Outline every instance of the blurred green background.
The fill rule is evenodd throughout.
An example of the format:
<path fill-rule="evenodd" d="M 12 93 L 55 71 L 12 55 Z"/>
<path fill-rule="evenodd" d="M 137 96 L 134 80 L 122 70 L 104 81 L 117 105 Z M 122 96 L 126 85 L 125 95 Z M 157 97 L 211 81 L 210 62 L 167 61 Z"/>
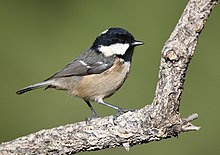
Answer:
<path fill-rule="evenodd" d="M 57 71 L 91 45 L 97 35 L 108 27 L 123 27 L 132 33 L 136 39 L 144 41 L 145 45 L 141 47 L 137 47 L 135 51 L 131 73 L 128 79 L 122 88 L 113 96 L 105 101 L 121 107 L 136 109 L 144 106 L 152 101 L 156 85 L 160 58 L 160 52 L 164 43 L 168 38 L 179 18 L 188 1 L 184 0 L 169 0 L 165 1 L 145 0 L 128 1 L 124 0 L 113 0 L 109 1 L 105 0 L 71 0 L 62 1 L 54 0 L 22 1 L 0 0 L 0 65 L 1 69 L 0 84 L 0 143 L 44 129 L 81 121 L 92 114 L 86 104 L 80 99 L 75 97 L 71 97 L 65 92 L 53 90 L 38 90 L 19 96 L 15 95 L 16 90 L 33 83 L 42 81 L 50 76 Z M 202 127 L 200 131 L 184 133 L 179 136 L 180 137 L 147 144 L 135 146 L 127 153 L 124 148 L 107 149 L 95 152 L 88 152 L 80 154 L 118 154 L 122 155 L 137 154 L 167 154 L 172 155 L 177 154 L 181 155 L 208 154 L 220 154 L 219 139 L 220 124 L 219 119 L 220 115 L 219 111 L 220 107 L 219 100 L 220 76 L 219 27 L 220 29 L 220 8 L 218 5 L 212 13 L 202 33 L 193 59 L 188 71 L 180 111 L 183 118 L 195 112 L 199 113 L 199 119 L 192 123 Z M 96 104 L 92 104 L 100 116 L 115 114 L 115 111 L 103 106 Z"/>

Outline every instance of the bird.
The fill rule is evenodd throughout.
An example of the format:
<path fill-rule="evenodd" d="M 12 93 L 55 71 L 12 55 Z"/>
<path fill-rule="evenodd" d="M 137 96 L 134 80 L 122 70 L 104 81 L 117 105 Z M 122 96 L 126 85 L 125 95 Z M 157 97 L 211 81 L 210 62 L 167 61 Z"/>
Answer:
<path fill-rule="evenodd" d="M 118 28 L 112 27 L 100 33 L 96 38 L 91 47 L 87 49 L 60 70 L 50 77 L 43 81 L 23 88 L 17 91 L 16 94 L 20 95 L 29 91 L 44 87 L 45 89 L 52 88 L 59 90 L 63 90 L 68 92 L 72 95 L 83 99 L 86 103 L 90 109 L 94 118 L 98 116 L 90 102 L 95 102 L 107 106 L 116 110 L 119 112 L 123 111 L 124 109 L 118 107 L 108 103 L 104 102 L 104 99 L 109 97 L 113 95 L 123 84 L 127 78 L 130 72 L 131 65 L 134 48 L 139 45 L 143 45 L 143 41 L 138 41 L 134 39 L 133 35 L 126 30 L 122 28 Z"/>

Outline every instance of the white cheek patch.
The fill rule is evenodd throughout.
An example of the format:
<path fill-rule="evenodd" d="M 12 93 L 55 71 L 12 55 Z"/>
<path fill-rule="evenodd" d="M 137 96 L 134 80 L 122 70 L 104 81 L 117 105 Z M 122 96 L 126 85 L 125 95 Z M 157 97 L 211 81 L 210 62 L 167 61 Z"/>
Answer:
<path fill-rule="evenodd" d="M 129 44 L 127 43 L 124 44 L 120 43 L 115 43 L 117 44 L 113 44 L 109 46 L 104 46 L 102 45 L 97 49 L 101 52 L 107 57 L 115 55 L 124 55 L 128 48 L 129 48 Z"/>

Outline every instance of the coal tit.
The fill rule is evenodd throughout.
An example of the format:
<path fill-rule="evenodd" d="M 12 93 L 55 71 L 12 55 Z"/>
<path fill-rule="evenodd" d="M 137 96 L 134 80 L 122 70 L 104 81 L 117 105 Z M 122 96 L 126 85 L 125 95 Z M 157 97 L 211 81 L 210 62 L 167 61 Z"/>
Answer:
<path fill-rule="evenodd" d="M 103 99 L 109 97 L 115 93 L 122 85 L 126 79 L 129 73 L 131 64 L 134 47 L 139 45 L 143 45 L 143 42 L 135 40 L 133 36 L 127 31 L 121 28 L 109 28 L 101 33 L 95 40 L 91 47 L 85 51 L 62 69 L 49 78 L 42 82 L 31 85 L 24 88 L 16 92 L 19 95 L 32 90 L 43 87 L 50 88 L 54 88 L 60 90 L 64 90 L 68 91 L 72 95 L 77 96 L 81 98 L 86 102 L 93 114 L 93 116 L 98 116 L 89 101 L 94 101 L 112 108 L 120 112 L 122 109 L 116 106 L 114 106 L 103 101 Z"/>

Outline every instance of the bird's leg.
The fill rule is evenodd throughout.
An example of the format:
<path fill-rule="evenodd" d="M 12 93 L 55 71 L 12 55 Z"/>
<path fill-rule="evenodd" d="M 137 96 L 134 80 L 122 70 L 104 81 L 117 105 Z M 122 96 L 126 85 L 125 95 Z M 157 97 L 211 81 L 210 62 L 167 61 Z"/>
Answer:
<path fill-rule="evenodd" d="M 83 100 L 85 101 L 92 112 L 93 116 L 91 116 L 95 118 L 98 117 L 97 113 L 95 111 L 92 106 L 88 100 Z"/>
<path fill-rule="evenodd" d="M 97 103 L 102 104 L 109 107 L 114 109 L 118 111 L 120 113 L 124 112 L 125 110 L 116 106 L 114 106 L 110 104 L 105 102 L 101 99 L 100 98 L 97 102 L 96 100 Z"/>

